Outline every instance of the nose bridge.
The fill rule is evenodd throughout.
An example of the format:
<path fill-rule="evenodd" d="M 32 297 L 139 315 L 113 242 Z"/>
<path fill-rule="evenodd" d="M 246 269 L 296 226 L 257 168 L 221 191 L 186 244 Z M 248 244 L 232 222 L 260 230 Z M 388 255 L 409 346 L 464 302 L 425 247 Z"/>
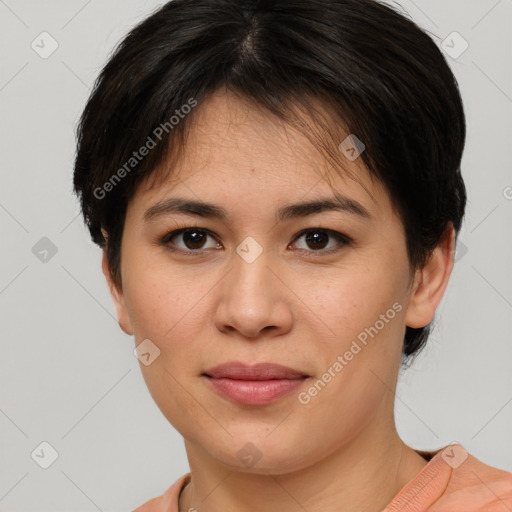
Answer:
<path fill-rule="evenodd" d="M 238 300 L 248 299 L 248 301 L 261 300 L 260 294 L 264 294 L 268 295 L 271 291 L 272 286 L 268 281 L 273 275 L 267 267 L 271 265 L 270 258 L 270 252 L 267 247 L 264 249 L 262 237 L 259 243 L 254 237 L 248 236 L 236 247 L 236 255 L 233 259 L 234 268 L 231 285 L 238 296 Z M 268 301 L 270 297 L 266 296 L 263 300 Z"/>
<path fill-rule="evenodd" d="M 252 237 L 247 237 L 237 246 L 233 261 L 232 271 L 227 274 L 216 319 L 219 329 L 223 330 L 230 327 L 235 329 L 245 336 L 254 338 L 262 330 L 269 326 L 282 328 L 291 322 L 291 314 L 286 303 L 285 293 L 272 270 L 271 251 L 258 242 Z"/>

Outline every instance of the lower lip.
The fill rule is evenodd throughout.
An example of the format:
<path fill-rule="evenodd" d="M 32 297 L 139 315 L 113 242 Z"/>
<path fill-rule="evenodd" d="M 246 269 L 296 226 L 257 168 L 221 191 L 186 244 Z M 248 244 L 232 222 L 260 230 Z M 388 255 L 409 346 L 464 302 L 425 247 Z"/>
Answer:
<path fill-rule="evenodd" d="M 264 405 L 272 402 L 298 388 L 307 378 L 293 379 L 281 379 L 258 381 L 238 380 L 226 378 L 214 378 L 205 376 L 217 392 L 226 397 L 238 403 L 246 405 Z"/>

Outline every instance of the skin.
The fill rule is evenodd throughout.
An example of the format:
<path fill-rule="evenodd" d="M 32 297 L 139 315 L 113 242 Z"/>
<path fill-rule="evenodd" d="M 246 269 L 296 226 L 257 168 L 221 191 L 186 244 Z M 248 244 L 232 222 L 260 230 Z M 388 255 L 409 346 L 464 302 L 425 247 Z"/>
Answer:
<path fill-rule="evenodd" d="M 180 496 L 179 510 L 245 512 L 261 510 L 298 511 L 381 511 L 428 462 L 399 439 L 394 422 L 393 405 L 405 328 L 427 326 L 441 300 L 453 266 L 454 234 L 452 226 L 424 267 L 411 280 L 402 222 L 393 209 L 389 195 L 380 182 L 371 179 L 360 159 L 343 164 L 358 174 L 361 184 L 341 176 L 332 176 L 330 184 L 319 176 L 326 160 L 303 135 L 249 104 L 222 91 L 200 105 L 183 157 L 172 174 L 156 187 L 141 185 L 128 207 L 122 241 L 121 288 L 112 282 L 105 251 L 102 264 L 123 331 L 134 336 L 137 345 L 148 337 L 161 352 L 149 366 L 140 365 L 150 393 L 166 418 L 183 436 L 193 479 Z M 240 405 L 216 393 L 202 375 L 208 368 L 233 359 L 249 363 L 274 362 L 298 369 L 310 376 L 299 389 L 265 406 Z M 333 190 L 362 204 L 372 217 L 366 220 L 348 212 L 328 211 L 276 223 L 274 215 L 279 206 L 333 195 Z M 374 324 L 396 302 L 403 307 L 307 405 L 298 402 L 298 393 L 309 388 L 348 350 L 358 334 Z M 228 211 L 228 221 L 171 213 L 143 222 L 144 211 L 163 199 L 177 196 L 219 204 Z M 319 248 L 298 233 L 307 228 L 329 229 L 350 236 L 354 242 L 344 245 L 326 234 Z M 256 240 L 263 253 L 249 264 L 235 250 L 248 235 Z M 182 227 L 207 229 L 212 233 L 198 239 L 179 235 L 166 245 L 160 241 L 167 233 Z M 250 441 L 262 457 L 248 468 L 236 454 Z M 195 250 L 199 255 L 186 256 L 180 251 Z"/>

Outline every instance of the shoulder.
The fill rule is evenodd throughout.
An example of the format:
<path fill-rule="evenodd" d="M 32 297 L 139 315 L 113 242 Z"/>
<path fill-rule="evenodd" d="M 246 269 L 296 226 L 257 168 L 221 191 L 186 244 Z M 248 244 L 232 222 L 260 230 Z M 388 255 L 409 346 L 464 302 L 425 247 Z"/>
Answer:
<path fill-rule="evenodd" d="M 486 464 L 467 452 L 465 459 L 453 469 L 446 489 L 442 495 L 431 507 L 428 511 L 437 512 L 446 512 L 454 510 L 463 510 L 467 512 L 497 512 L 505 510 L 512 510 L 512 473 Z"/>
<path fill-rule="evenodd" d="M 146 502 L 142 505 L 136 508 L 133 512 L 161 512 L 162 510 L 162 502 L 164 494 L 159 496 L 154 498 Z"/>
<path fill-rule="evenodd" d="M 508 510 L 512 511 L 512 473 L 486 464 L 467 452 L 458 442 L 432 452 L 415 451 L 421 454 L 425 454 L 428 463 L 419 474 L 402 489 L 383 512 L 457 512 L 504 512 Z"/>
<path fill-rule="evenodd" d="M 163 494 L 148 501 L 134 510 L 133 512 L 178 512 L 179 495 L 183 489 L 189 482 L 192 474 L 188 473 L 182 476 L 167 489 Z"/>

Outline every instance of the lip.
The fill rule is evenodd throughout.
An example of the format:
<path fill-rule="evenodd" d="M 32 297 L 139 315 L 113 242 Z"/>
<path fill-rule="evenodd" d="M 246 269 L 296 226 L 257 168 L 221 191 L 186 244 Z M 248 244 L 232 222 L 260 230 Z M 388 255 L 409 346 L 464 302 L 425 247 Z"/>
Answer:
<path fill-rule="evenodd" d="M 202 376 L 206 378 L 215 391 L 235 402 L 247 405 L 266 405 L 291 392 L 301 385 L 309 376 L 298 370 L 274 363 L 261 363 L 254 365 L 248 365 L 234 360 L 212 368 L 204 372 Z"/>
<path fill-rule="evenodd" d="M 259 363 L 254 365 L 250 365 L 237 361 L 230 361 L 209 369 L 204 374 L 210 377 L 217 378 L 227 378 L 239 380 L 262 380 L 285 379 L 295 379 L 309 376 L 302 372 L 289 367 L 273 363 Z"/>

